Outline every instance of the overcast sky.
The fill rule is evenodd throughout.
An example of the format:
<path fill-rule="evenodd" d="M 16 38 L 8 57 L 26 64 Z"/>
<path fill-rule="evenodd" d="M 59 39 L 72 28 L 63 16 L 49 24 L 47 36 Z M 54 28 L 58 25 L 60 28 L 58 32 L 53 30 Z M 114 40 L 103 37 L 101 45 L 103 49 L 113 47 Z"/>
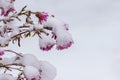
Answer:
<path fill-rule="evenodd" d="M 38 42 L 37 38 L 23 40 L 23 44 L 22 42 L 23 47 L 19 48 L 16 47 L 16 45 L 12 45 L 8 48 L 15 50 L 19 52 L 20 51 L 26 53 L 31 53 L 36 55 L 39 59 L 48 61 L 52 63 L 57 69 L 57 76 L 55 80 L 120 80 L 120 29 L 120 0 L 24 0 L 26 2 L 23 2 L 22 0 L 16 0 L 16 9 L 18 9 L 19 10 L 21 6 L 19 5 L 25 5 L 27 1 L 28 9 L 32 9 L 37 10 L 49 12 L 56 15 L 56 17 L 60 18 L 66 22 L 70 25 L 70 33 L 72 34 L 74 41 L 75 42 L 73 46 L 67 50 L 61 51 L 57 51 L 54 49 L 48 52 L 43 52 L 39 50 Z"/>

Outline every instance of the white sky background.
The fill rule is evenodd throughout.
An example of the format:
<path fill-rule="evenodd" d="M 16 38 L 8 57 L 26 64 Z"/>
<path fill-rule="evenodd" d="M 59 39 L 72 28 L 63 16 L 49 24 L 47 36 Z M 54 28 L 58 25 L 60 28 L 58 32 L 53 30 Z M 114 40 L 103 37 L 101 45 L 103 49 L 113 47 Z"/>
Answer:
<path fill-rule="evenodd" d="M 58 51 L 54 49 L 48 52 L 44 52 L 40 50 L 39 51 L 38 40 L 37 38 L 28 39 L 21 41 L 24 43 L 20 44 L 24 47 L 19 48 L 14 45 L 10 45 L 10 47 L 8 48 L 15 50 L 19 52 L 30 53 L 35 54 L 40 60 L 44 60 L 48 61 L 52 64 L 57 68 L 57 76 L 55 80 L 120 80 L 120 29 L 120 1 L 118 0 L 24 0 L 26 2 L 22 2 L 23 0 L 16 0 L 16 9 L 20 10 L 21 6 L 26 4 L 24 3 L 28 2 L 27 5 L 28 5 L 28 9 L 33 9 L 34 11 L 38 11 L 38 10 L 42 11 L 46 11 L 55 14 L 56 16 L 70 24 L 70 33 L 72 34 L 75 44 L 70 48 L 66 50 L 60 51 Z"/>

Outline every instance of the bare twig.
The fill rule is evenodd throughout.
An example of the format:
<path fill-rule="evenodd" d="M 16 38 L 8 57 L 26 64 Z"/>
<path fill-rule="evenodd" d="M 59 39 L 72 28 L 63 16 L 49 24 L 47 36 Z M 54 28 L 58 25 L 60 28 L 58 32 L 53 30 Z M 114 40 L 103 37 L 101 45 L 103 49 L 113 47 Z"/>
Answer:
<path fill-rule="evenodd" d="M 24 57 L 22 55 L 14 51 L 10 50 L 3 50 L 6 52 L 10 52 L 15 54 L 21 57 Z"/>

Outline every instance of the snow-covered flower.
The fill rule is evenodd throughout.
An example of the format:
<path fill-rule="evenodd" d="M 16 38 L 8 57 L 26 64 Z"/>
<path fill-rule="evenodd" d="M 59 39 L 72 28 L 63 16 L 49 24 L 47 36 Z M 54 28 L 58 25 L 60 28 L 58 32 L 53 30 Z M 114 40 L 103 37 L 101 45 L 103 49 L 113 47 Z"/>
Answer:
<path fill-rule="evenodd" d="M 39 45 L 41 50 L 47 51 L 51 49 L 55 44 L 55 40 L 53 38 L 52 39 L 50 35 L 47 36 L 46 34 L 41 34 L 41 38 L 39 38 Z"/>
<path fill-rule="evenodd" d="M 1 13 L 1 17 L 3 15 L 4 16 L 8 16 L 9 13 L 14 11 L 15 9 L 14 8 L 13 1 L 9 0 L 10 1 L 6 0 L 0 0 L 0 5 Z"/>
<path fill-rule="evenodd" d="M 23 69 L 23 74 L 26 79 L 27 80 L 54 80 L 54 79 L 56 75 L 56 68 L 48 62 L 46 61 L 39 61 L 34 55 L 30 54 L 25 54 L 21 56 L 24 56 L 22 57 L 17 56 L 10 58 L 3 58 L 2 60 L 2 64 L 6 65 L 7 64 L 21 64 L 25 66 Z M 4 80 L 5 79 L 1 79 L 5 76 L 1 77 L 0 75 L 0 80 Z M 11 77 L 10 80 L 12 80 Z M 6 78 L 5 80 L 7 80 Z"/>
<path fill-rule="evenodd" d="M 57 73 L 56 72 L 56 68 L 48 62 L 46 61 L 39 61 L 39 68 L 41 71 L 41 80 L 54 80 L 54 78 L 55 78 Z"/>
<path fill-rule="evenodd" d="M 40 25 L 41 23 L 42 25 L 42 22 L 47 20 L 48 16 L 48 14 L 44 12 L 37 12 L 36 15 L 38 17 Z"/>
<path fill-rule="evenodd" d="M 26 80 L 41 80 L 40 74 L 38 69 L 32 66 L 26 66 L 23 71 L 25 76 Z"/>
<path fill-rule="evenodd" d="M 46 61 L 40 61 L 35 65 L 37 66 L 26 66 L 23 71 L 24 71 L 24 74 L 27 79 L 28 80 L 40 80 L 38 79 L 43 80 L 54 80 L 55 77 L 57 73 L 56 72 L 56 68 L 48 62 Z"/>
<path fill-rule="evenodd" d="M 56 33 L 57 38 L 56 39 L 56 45 L 58 50 L 60 50 L 65 49 L 69 47 L 74 43 L 70 34 L 71 33 L 69 33 L 66 31 L 59 32 L 58 30 Z"/>
<path fill-rule="evenodd" d="M 58 50 L 62 50 L 67 48 L 71 46 L 74 42 L 73 42 L 71 34 L 67 31 L 69 30 L 68 27 L 70 26 L 65 23 L 53 17 L 49 17 L 45 23 L 44 21 L 44 25 L 43 23 L 44 27 L 51 27 L 52 29 L 52 35 L 53 33 L 52 39 L 53 37 L 56 41 L 56 47 Z"/>
<path fill-rule="evenodd" d="M 65 23 L 65 22 L 60 20 L 55 17 L 50 16 L 48 17 L 46 22 L 43 22 L 44 27 L 48 27 L 53 29 L 54 31 L 54 28 L 61 29 L 61 28 L 65 30 L 69 30 L 69 25 Z"/>

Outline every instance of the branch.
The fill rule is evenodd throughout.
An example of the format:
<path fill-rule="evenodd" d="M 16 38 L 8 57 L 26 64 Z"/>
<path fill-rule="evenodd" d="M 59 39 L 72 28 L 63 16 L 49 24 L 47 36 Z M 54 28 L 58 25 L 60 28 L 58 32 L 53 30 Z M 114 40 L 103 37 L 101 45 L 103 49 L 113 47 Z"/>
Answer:
<path fill-rule="evenodd" d="M 24 57 L 22 55 L 14 51 L 10 50 L 3 50 L 6 52 L 10 52 L 15 54 L 21 57 Z"/>

